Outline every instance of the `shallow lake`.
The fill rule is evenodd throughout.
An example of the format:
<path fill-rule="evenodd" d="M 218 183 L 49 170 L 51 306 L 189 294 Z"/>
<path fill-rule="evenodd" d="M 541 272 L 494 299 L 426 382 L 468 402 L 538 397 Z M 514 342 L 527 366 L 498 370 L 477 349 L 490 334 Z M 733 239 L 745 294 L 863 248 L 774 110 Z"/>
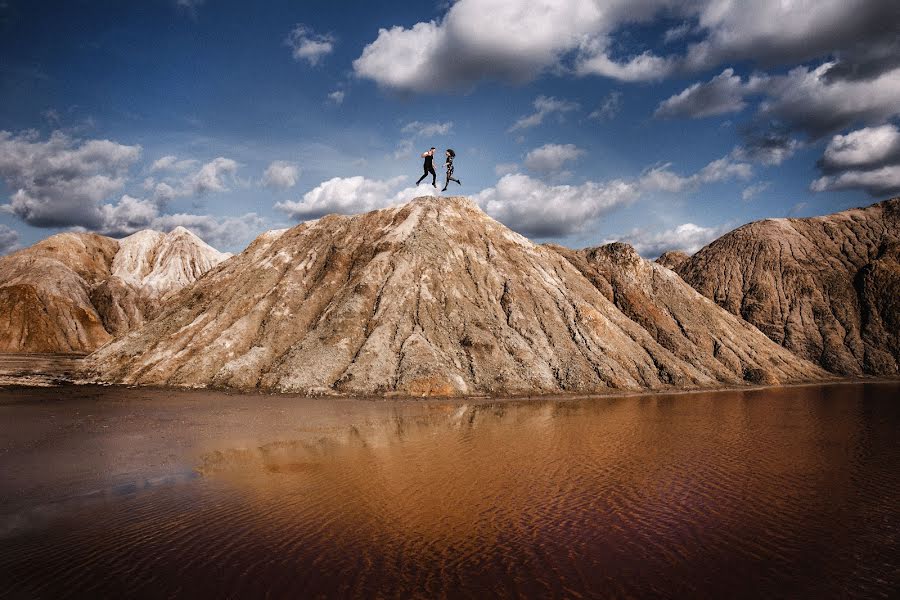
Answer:
<path fill-rule="evenodd" d="M 900 384 L 875 382 L 665 395 L 490 401 L 405 401 L 322 399 L 212 392 L 86 387 L 0 390 L 0 597 L 337 597 L 786 597 L 898 597 L 900 581 Z"/>

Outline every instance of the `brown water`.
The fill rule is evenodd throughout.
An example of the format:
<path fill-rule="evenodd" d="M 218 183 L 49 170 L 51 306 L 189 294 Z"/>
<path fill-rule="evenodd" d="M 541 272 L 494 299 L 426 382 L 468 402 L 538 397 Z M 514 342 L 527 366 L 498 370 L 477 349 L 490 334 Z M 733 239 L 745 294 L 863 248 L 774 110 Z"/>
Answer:
<path fill-rule="evenodd" d="M 900 592 L 900 383 L 867 383 L 675 395 L 469 403 L 360 401 L 76 387 L 0 392 L 0 597 L 335 597 L 784 597 L 897 597 Z"/>

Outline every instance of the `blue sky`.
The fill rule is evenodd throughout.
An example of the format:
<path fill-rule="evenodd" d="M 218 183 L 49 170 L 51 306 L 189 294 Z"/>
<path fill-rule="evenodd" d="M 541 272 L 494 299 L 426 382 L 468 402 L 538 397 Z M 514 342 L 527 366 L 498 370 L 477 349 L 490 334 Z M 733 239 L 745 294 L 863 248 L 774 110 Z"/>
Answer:
<path fill-rule="evenodd" d="M 723 0 L 463 0 L 431 3 L 387 2 L 172 0 L 47 2 L 0 0 L 0 253 L 72 228 L 120 236 L 148 227 L 166 230 L 184 224 L 222 250 L 240 251 L 256 234 L 330 212 L 360 212 L 435 192 L 429 186 L 413 189 L 421 171 L 420 153 L 432 145 L 457 150 L 456 174 L 464 183 L 449 190 L 472 197 L 491 215 L 530 237 L 580 247 L 623 238 L 649 257 L 671 248 L 693 251 L 730 228 L 759 218 L 824 214 L 890 197 L 900 191 L 900 4 L 890 0 L 836 0 L 736 3 Z"/>

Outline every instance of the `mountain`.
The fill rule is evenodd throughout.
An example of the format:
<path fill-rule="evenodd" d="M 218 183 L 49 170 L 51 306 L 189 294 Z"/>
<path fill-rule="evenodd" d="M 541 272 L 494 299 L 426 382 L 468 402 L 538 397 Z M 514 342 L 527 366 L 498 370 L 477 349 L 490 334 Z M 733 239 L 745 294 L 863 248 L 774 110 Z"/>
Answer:
<path fill-rule="evenodd" d="M 690 258 L 690 256 L 684 252 L 675 250 L 673 251 L 667 251 L 658 257 L 655 262 L 670 269 L 675 270 L 682 264 Z"/>
<path fill-rule="evenodd" d="M 828 374 L 767 339 L 763 334 L 696 293 L 670 270 L 641 259 L 624 244 L 579 252 L 535 244 L 498 223 L 465 198 L 424 198 L 400 206 L 354 216 L 330 215 L 285 231 L 263 234 L 244 251 L 172 297 L 161 317 L 103 347 L 88 359 L 89 369 L 99 381 L 139 384 L 226 387 L 319 393 L 439 395 L 552 393 L 678 387 L 699 387 L 746 382 L 785 382 L 822 378 Z"/>
<path fill-rule="evenodd" d="M 156 315 L 167 296 L 188 284 L 229 256 L 216 251 L 186 229 L 180 227 L 167 234 L 149 230 L 118 240 L 94 234 L 65 233 L 52 236 L 32 246 L 0 259 L 0 352 L 89 352 Z"/>
<path fill-rule="evenodd" d="M 719 238 L 676 267 L 677 272 L 700 293 L 756 326 L 773 340 L 797 354 L 837 374 L 848 375 L 871 374 L 897 376 L 900 359 L 900 197 L 867 207 L 849 210 L 827 216 L 801 219 L 769 219 L 745 225 Z"/>

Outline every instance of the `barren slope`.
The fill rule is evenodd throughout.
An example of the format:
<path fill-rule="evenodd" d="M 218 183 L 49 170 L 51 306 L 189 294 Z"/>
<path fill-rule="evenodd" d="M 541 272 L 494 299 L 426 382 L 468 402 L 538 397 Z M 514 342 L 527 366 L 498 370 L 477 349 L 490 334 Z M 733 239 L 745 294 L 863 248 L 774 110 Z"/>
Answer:
<path fill-rule="evenodd" d="M 828 216 L 804 219 L 771 219 L 748 224 L 719 238 L 676 268 L 680 275 L 696 289 L 728 310 L 755 325 L 775 341 L 832 372 L 851 375 L 864 373 L 896 376 L 900 362 L 897 259 L 897 244 L 900 239 L 900 199 L 893 199 L 865 208 L 849 210 Z"/>
<path fill-rule="evenodd" d="M 90 299 L 90 293 L 93 286 L 109 277 L 111 264 L 118 247 L 116 240 L 93 234 L 64 233 L 52 236 L 32 246 L 0 259 L 0 352 L 76 352 L 90 350 L 100 346 L 112 337 L 104 328 L 101 318 Z"/>
<path fill-rule="evenodd" d="M 119 241 L 94 234 L 66 233 L 52 236 L 30 247 L 0 259 L 0 352 L 87 352 L 101 346 L 113 337 L 141 324 L 148 318 L 155 316 L 166 296 L 191 282 L 228 256 L 211 248 L 185 229 L 179 228 L 168 234 L 152 231 L 142 231 Z"/>
<path fill-rule="evenodd" d="M 210 385 L 311 392 L 437 394 L 590 392 L 608 389 L 660 388 L 672 384 L 687 387 L 751 381 L 789 381 L 822 377 L 822 370 L 795 357 L 711 303 L 703 301 L 675 275 L 659 266 L 660 272 L 721 322 L 719 350 L 712 339 L 699 339 L 688 353 L 658 342 L 645 325 L 632 320 L 557 250 L 534 244 L 491 219 L 468 199 L 427 197 L 402 206 L 350 217 L 334 215 L 299 225 L 283 233 L 262 236 L 245 251 L 172 298 L 165 315 L 99 350 L 87 360 L 98 379 L 114 382 L 195 386 Z"/>

